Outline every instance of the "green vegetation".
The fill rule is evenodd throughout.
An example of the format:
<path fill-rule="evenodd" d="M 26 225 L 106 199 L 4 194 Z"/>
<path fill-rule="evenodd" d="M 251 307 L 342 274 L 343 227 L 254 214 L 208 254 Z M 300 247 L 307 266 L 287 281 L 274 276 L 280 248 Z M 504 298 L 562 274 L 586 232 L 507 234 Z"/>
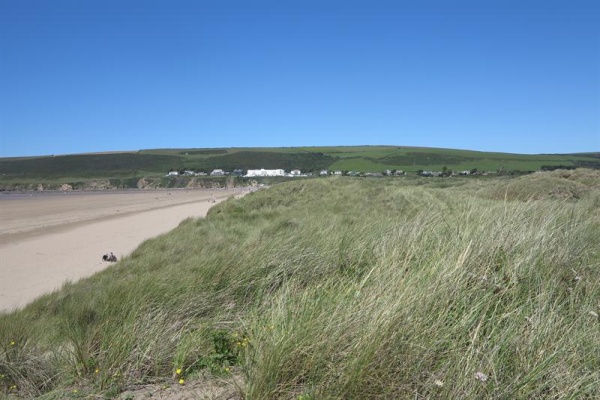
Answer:
<path fill-rule="evenodd" d="M 526 155 L 445 149 L 386 146 L 356 146 L 352 147 L 248 148 L 208 149 L 167 149 L 143 150 L 135 152 L 89 154 L 40 157 L 0 158 L 0 188 L 29 188 L 40 183 L 53 187 L 72 182 L 86 182 L 96 179 L 120 179 L 137 181 L 142 178 L 154 178 L 163 176 L 170 170 L 189 170 L 209 172 L 216 168 L 231 172 L 237 169 L 299 169 L 305 172 L 318 172 L 324 169 L 345 171 L 376 172 L 387 170 L 401 170 L 413 173 L 419 170 L 441 171 L 445 167 L 452 172 L 476 169 L 489 172 L 534 171 L 559 168 L 568 169 L 579 167 L 600 168 L 600 153 L 561 155 Z"/>
<path fill-rule="evenodd" d="M 49 179 L 53 178 L 74 177 L 85 178 L 126 177 L 142 175 L 148 172 L 155 174 L 160 171 L 164 172 L 172 168 L 177 168 L 181 163 L 180 158 L 176 156 L 138 153 L 116 153 L 112 154 L 94 154 L 23 158 L 6 158 L 0 159 L 0 170 L 5 177 L 25 179 L 30 178 L 44 178 Z"/>
<path fill-rule="evenodd" d="M 145 242 L 132 255 L 91 278 L 64 287 L 61 291 L 41 298 L 19 312 L 0 316 L 0 390 L 7 396 L 62 398 L 77 394 L 111 397 L 132 386 L 153 382 L 175 386 L 179 380 L 227 380 L 239 386 L 240 395 L 247 399 L 532 398 L 600 398 L 600 171 L 576 170 L 490 180 L 409 178 L 405 179 L 328 178 L 288 182 L 216 205 L 204 220 L 187 220 L 170 233 Z"/>

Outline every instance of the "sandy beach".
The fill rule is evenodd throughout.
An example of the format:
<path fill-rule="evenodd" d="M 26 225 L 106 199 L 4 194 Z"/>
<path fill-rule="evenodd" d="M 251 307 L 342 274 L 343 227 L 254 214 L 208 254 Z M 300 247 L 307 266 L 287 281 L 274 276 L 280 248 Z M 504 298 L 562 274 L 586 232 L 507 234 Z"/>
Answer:
<path fill-rule="evenodd" d="M 101 260 L 103 253 L 114 252 L 119 259 L 129 254 L 145 240 L 167 232 L 178 226 L 181 221 L 189 217 L 204 217 L 212 205 L 232 196 L 240 196 L 244 193 L 239 189 L 214 189 L 209 190 L 130 191 L 0 194 L 0 313 L 22 307 L 39 296 L 57 290 L 67 281 L 76 281 L 91 275 L 111 265 Z"/>

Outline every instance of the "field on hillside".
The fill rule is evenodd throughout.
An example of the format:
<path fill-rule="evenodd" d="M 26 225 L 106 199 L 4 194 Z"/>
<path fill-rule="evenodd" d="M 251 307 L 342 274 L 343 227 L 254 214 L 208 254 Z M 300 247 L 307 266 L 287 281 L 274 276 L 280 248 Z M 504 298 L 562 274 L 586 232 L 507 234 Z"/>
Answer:
<path fill-rule="evenodd" d="M 537 171 L 548 167 L 552 169 L 561 166 L 568 168 L 581 167 L 600 168 L 600 153 L 559 155 L 526 155 L 446 149 L 388 146 L 344 146 L 338 147 L 243 148 L 211 149 L 162 149 L 107 153 L 14 158 L 0 158 L 0 184 L 59 183 L 69 183 L 97 179 L 130 180 L 133 184 L 143 177 L 164 177 L 169 170 L 181 171 L 188 170 L 210 172 L 215 168 L 231 172 L 237 169 L 283 169 L 289 172 L 293 169 L 317 173 L 324 169 L 341 171 L 378 172 L 395 169 L 411 172 L 426 170 L 440 171 L 443 167 L 455 171 L 478 169 L 480 171 Z"/>
<path fill-rule="evenodd" d="M 145 242 L 129 257 L 89 279 L 66 285 L 61 291 L 43 297 L 16 313 L 0 315 L 0 393 L 10 398 L 108 398 L 152 392 L 161 399 L 175 395 L 210 399 L 209 387 L 240 399 L 400 399 L 431 398 L 552 399 L 600 398 L 600 171 L 580 169 L 490 180 L 456 179 L 375 179 L 336 177 L 288 182 L 216 205 L 204 220 L 186 220 L 173 232 Z"/>

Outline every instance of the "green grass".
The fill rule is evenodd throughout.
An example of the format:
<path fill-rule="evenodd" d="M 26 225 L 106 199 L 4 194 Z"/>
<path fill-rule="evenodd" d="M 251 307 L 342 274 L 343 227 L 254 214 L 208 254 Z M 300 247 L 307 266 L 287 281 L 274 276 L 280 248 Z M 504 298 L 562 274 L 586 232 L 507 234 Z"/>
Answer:
<path fill-rule="evenodd" d="M 216 168 L 232 171 L 236 169 L 279 168 L 286 170 L 299 169 L 305 172 L 317 172 L 323 169 L 365 172 L 380 172 L 387 169 L 393 169 L 414 172 L 421 170 L 439 171 L 444 167 L 456 171 L 476 169 L 480 171 L 536 171 L 548 166 L 600 168 L 600 153 L 561 155 L 529 155 L 483 152 L 463 150 L 389 146 L 339 146 L 334 147 L 244 148 L 210 149 L 153 149 L 134 152 L 69 155 L 40 157 L 0 158 L 0 184 L 16 186 L 26 184 L 48 182 L 52 184 L 65 183 L 67 179 L 71 181 L 88 181 L 94 179 L 126 179 L 163 176 L 170 170 L 190 169 L 209 172 Z"/>
<path fill-rule="evenodd" d="M 243 381 L 239 390 L 246 399 L 451 398 L 571 399 L 600 397 L 600 303 L 600 175 L 597 171 L 581 170 L 490 180 L 454 179 L 450 180 L 410 179 L 331 178 L 288 182 L 216 206 L 205 220 L 186 220 L 173 232 L 145 242 L 129 257 L 97 275 L 39 299 L 20 312 L 0 316 L 0 388 L 9 396 L 60 398 L 73 392 L 110 397 L 131 386 L 153 382 L 172 385 L 183 375 L 188 382 L 198 379 Z"/>

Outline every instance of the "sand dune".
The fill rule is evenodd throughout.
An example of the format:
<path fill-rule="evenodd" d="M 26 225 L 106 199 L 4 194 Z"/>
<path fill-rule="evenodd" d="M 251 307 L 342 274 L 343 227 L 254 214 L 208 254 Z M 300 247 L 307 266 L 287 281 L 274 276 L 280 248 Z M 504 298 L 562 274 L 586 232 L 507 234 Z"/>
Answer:
<path fill-rule="evenodd" d="M 231 196 L 244 194 L 238 189 L 223 189 L 219 190 L 192 190 L 73 193 L 62 194 L 1 195 L 0 202 L 0 312 L 21 307 L 43 294 L 59 289 L 65 281 L 74 281 L 91 275 L 110 265 L 101 261 L 101 255 L 112 251 L 120 258 L 129 254 L 145 240 L 171 230 L 187 217 L 204 217 L 211 206 Z"/>

